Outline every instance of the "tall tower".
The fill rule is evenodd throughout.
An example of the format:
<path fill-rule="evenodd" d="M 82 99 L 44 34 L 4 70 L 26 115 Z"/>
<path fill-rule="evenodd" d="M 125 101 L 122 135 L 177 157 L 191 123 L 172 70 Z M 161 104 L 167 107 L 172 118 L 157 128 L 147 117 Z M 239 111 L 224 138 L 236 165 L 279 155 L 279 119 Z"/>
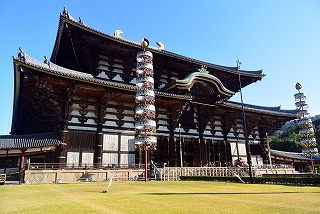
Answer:
<path fill-rule="evenodd" d="M 300 83 L 296 83 L 296 89 L 297 89 L 299 93 L 298 93 L 294 95 L 297 112 L 299 118 L 298 123 L 300 129 L 299 132 L 300 137 L 300 141 L 303 147 L 302 153 L 306 156 L 310 156 L 310 158 L 311 162 L 313 166 L 312 157 L 312 156 L 317 155 L 318 151 L 313 127 L 308 110 L 307 98 L 305 94 L 300 92 L 302 87 Z"/>
<path fill-rule="evenodd" d="M 135 144 L 140 147 L 144 148 L 145 152 L 145 181 L 147 181 L 147 165 L 148 149 L 150 148 L 155 149 L 157 143 L 156 132 L 155 109 L 155 100 L 153 70 L 153 56 L 151 52 L 145 50 L 149 43 L 147 39 L 143 39 L 142 44 L 144 50 L 137 53 L 136 81 L 137 91 L 135 101 Z"/>

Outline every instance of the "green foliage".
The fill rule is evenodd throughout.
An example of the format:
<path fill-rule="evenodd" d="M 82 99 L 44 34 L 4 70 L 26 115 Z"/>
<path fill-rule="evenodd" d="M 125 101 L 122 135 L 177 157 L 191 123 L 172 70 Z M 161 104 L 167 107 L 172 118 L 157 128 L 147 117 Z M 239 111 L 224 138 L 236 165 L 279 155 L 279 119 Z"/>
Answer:
<path fill-rule="evenodd" d="M 270 148 L 273 149 L 282 151 L 293 152 L 301 152 L 302 150 L 302 146 L 300 143 L 299 128 L 296 121 L 290 121 L 286 123 L 279 129 L 281 130 L 276 131 L 269 136 Z M 320 144 L 320 122 L 319 115 L 318 115 L 311 118 L 313 122 L 315 134 L 315 137 L 317 141 L 317 145 L 318 145 Z"/>
<path fill-rule="evenodd" d="M 272 149 L 283 151 L 292 152 L 300 152 L 302 151 L 302 147 L 300 144 L 299 132 L 299 128 L 297 125 L 291 126 L 286 126 L 286 129 L 277 131 L 275 132 L 269 137 L 270 147 Z"/>
<path fill-rule="evenodd" d="M 313 123 L 314 127 L 315 135 L 317 142 L 318 145 L 320 145 L 320 119 L 316 119 L 318 120 L 314 120 Z"/>
<path fill-rule="evenodd" d="M 237 177 L 233 176 L 216 176 L 218 177 L 212 176 L 180 176 L 180 180 L 183 181 L 213 181 L 226 182 L 241 183 L 241 182 Z M 248 180 L 248 178 L 247 177 L 243 177 L 243 181 Z"/>
<path fill-rule="evenodd" d="M 310 165 L 306 166 L 307 167 L 303 170 L 306 172 L 311 173 L 312 171 L 312 167 L 313 166 Z M 320 164 L 315 164 L 314 167 L 316 173 L 320 172 Z"/>
<path fill-rule="evenodd" d="M 308 185 L 316 186 L 320 186 L 320 177 L 316 176 L 311 175 L 313 174 L 299 175 L 290 175 L 286 174 L 288 175 L 270 175 L 259 177 L 253 177 L 253 183 L 256 184 L 279 184 L 303 186 L 310 186 Z M 202 176 L 181 176 L 180 179 L 184 181 L 211 181 L 228 182 L 239 183 L 241 182 L 237 177 L 233 176 L 220 177 Z M 249 183 L 251 178 L 247 177 L 241 177 L 241 178 L 245 183 Z"/>
<path fill-rule="evenodd" d="M 304 171 L 309 173 L 312 172 L 312 166 L 309 165 L 305 167 L 307 168 L 304 169 Z"/>

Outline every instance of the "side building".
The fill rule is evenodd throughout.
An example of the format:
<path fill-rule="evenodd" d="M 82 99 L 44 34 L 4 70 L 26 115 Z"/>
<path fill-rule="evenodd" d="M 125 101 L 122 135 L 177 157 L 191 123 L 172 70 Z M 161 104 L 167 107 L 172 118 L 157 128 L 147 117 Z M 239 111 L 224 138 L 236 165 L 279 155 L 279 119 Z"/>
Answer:
<path fill-rule="evenodd" d="M 142 151 L 135 147 L 134 136 L 135 125 L 134 110 L 136 90 L 136 53 L 144 48 L 140 44 L 123 38 L 118 32 L 113 36 L 102 33 L 89 27 L 82 22 L 75 21 L 65 9 L 60 17 L 57 35 L 51 58 L 41 62 L 32 58 L 21 50 L 18 57 L 14 58 L 15 88 L 13 117 L 11 135 L 0 136 L 0 160 L 16 159 L 22 167 L 27 160 L 32 163 L 55 163 L 62 167 L 134 167 L 143 163 Z M 151 47 L 147 49 L 153 53 L 154 78 L 157 136 L 157 149 L 149 152 L 151 160 L 158 165 L 177 166 L 215 166 L 236 165 L 239 159 L 247 160 L 241 103 L 229 101 L 230 97 L 240 91 L 239 77 L 240 75 L 242 88 L 265 77 L 261 70 L 253 71 L 240 70 L 236 67 L 221 66 L 193 59 L 164 50 L 162 44 L 157 47 Z M 295 110 L 282 110 L 278 107 L 265 107 L 245 104 L 246 125 L 253 165 L 262 165 L 268 163 L 270 158 L 267 140 L 267 134 L 277 129 L 285 122 L 296 118 Z"/>

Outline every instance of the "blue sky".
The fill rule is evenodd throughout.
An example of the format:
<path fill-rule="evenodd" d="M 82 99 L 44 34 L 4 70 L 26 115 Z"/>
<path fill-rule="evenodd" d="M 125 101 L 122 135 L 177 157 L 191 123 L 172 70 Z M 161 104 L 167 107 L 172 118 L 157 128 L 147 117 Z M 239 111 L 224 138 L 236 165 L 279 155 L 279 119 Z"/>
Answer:
<path fill-rule="evenodd" d="M 46 57 L 50 58 L 57 33 L 60 12 L 66 7 L 69 12 L 77 21 L 79 17 L 89 26 L 104 33 L 112 35 L 115 30 L 120 29 L 124 32 L 121 37 L 139 42 L 144 37 L 148 38 L 152 46 L 156 46 L 155 41 L 161 41 L 165 45 L 166 50 L 186 56 L 215 64 L 235 67 L 238 57 L 242 63 L 241 68 L 247 70 L 256 70 L 263 69 L 265 76 L 262 80 L 243 89 L 243 99 L 245 103 L 266 106 L 279 106 L 283 109 L 295 109 L 293 94 L 294 96 L 296 82 L 300 82 L 303 86 L 302 91 L 308 95 L 309 110 L 312 115 L 320 114 L 320 101 L 319 97 L 320 85 L 320 1 L 272 0 L 250 1 L 232 0 L 217 1 L 213 0 L 189 1 L 191 0 L 125 1 L 94 0 L 88 1 L 10 1 L 0 0 L 0 17 L 1 34 L 0 38 L 0 79 L 1 107 L 0 134 L 9 134 L 11 126 L 14 85 L 13 66 L 12 57 L 17 55 L 19 46 L 23 49 L 25 53 L 41 61 Z M 235 95 L 232 100 L 240 102 L 240 95 Z"/>

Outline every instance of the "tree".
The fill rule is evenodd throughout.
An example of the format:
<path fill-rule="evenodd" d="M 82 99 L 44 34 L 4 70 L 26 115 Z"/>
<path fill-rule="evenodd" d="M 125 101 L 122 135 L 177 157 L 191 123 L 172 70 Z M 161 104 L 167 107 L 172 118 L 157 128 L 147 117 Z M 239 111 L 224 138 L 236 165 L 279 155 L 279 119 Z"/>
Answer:
<path fill-rule="evenodd" d="M 269 137 L 270 147 L 272 149 L 283 151 L 292 152 L 300 152 L 302 151 L 302 147 L 300 143 L 299 132 L 299 128 L 296 124 L 295 126 L 292 125 L 287 127 L 285 130 L 279 130 L 275 132 Z"/>
<path fill-rule="evenodd" d="M 280 128 L 280 130 L 276 131 L 272 134 L 271 134 L 269 138 L 270 146 L 271 149 L 290 152 L 301 152 L 302 150 L 302 145 L 300 144 L 299 129 L 299 128 L 296 121 L 289 121 Z M 319 150 L 320 136 L 320 122 L 319 115 L 316 116 L 311 118 L 313 121 L 314 128 L 315 134 L 317 140 L 318 148 Z"/>
<path fill-rule="evenodd" d="M 314 127 L 315 135 L 317 142 L 319 148 L 320 142 L 320 119 L 316 119 L 318 120 L 314 120 L 313 123 Z"/>

